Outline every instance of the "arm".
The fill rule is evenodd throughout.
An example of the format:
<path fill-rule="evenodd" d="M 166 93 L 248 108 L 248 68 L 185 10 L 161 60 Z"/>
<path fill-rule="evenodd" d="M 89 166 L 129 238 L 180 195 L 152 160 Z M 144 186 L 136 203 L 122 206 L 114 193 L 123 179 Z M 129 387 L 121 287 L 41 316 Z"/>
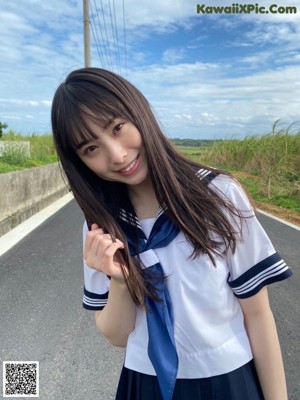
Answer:
<path fill-rule="evenodd" d="M 239 299 L 244 315 L 245 325 L 249 338 L 254 358 L 255 365 L 264 395 L 265 400 L 288 400 L 283 363 L 278 336 L 274 318 L 269 304 L 267 288 L 265 287 L 255 295 L 246 299 Z"/>
<path fill-rule="evenodd" d="M 133 302 L 130 294 L 125 283 L 112 278 L 111 281 L 109 296 L 108 301 L 103 310 L 95 312 L 95 319 L 97 328 L 106 338 L 112 345 L 120 347 L 126 347 L 128 337 L 134 328 L 136 315 L 136 306 Z"/>
<path fill-rule="evenodd" d="M 103 230 L 98 228 L 98 226 L 94 224 L 91 231 L 87 233 L 84 249 L 84 257 L 88 266 L 105 274 L 111 277 L 110 289 L 107 303 L 104 309 L 95 313 L 95 319 L 97 328 L 108 340 L 111 344 L 116 346 L 125 347 L 127 343 L 128 336 L 135 326 L 136 311 L 136 307 L 127 288 L 121 269 L 121 266 L 115 258 L 116 251 L 124 246 L 122 242 L 118 240 L 114 243 L 109 234 L 104 234 Z"/>

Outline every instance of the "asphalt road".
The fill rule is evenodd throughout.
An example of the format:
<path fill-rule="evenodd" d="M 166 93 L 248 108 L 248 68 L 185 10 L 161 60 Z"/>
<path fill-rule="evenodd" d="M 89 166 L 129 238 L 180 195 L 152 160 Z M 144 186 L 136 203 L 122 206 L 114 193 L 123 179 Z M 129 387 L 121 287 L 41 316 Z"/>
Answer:
<path fill-rule="evenodd" d="M 0 258 L 0 357 L 2 370 L 2 361 L 39 361 L 40 375 L 40 400 L 108 400 L 113 399 L 124 355 L 121 349 L 112 348 L 96 331 L 92 313 L 81 308 L 82 296 L 81 232 L 83 216 L 73 200 L 51 217 Z M 281 340 L 289 390 L 289 400 L 300 400 L 300 378 L 299 374 L 300 356 L 299 346 L 300 342 L 299 283 L 300 231 L 296 230 L 264 216 L 260 216 L 260 220 L 277 248 L 294 271 L 293 278 L 279 284 L 271 285 L 270 296 Z"/>

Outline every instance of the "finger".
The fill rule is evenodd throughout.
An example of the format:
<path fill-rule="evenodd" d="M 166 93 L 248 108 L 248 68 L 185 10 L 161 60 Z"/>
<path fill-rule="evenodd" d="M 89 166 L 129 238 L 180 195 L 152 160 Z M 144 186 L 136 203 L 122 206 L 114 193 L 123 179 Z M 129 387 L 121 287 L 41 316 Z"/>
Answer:
<path fill-rule="evenodd" d="M 98 235 L 103 235 L 103 229 L 99 228 L 92 230 L 87 233 L 85 240 L 84 253 L 88 252 L 89 251 L 92 244 L 94 240 L 94 238 Z M 97 224 L 93 224 L 94 229 L 97 225 L 98 226 Z"/>
<path fill-rule="evenodd" d="M 105 258 L 108 260 L 112 260 L 117 250 L 124 248 L 124 244 L 120 241 L 116 242 L 113 242 L 105 251 L 103 255 L 103 258 Z"/>
<path fill-rule="evenodd" d="M 95 223 L 94 222 L 91 226 L 91 229 L 92 231 L 99 228 L 99 226 Z"/>
<path fill-rule="evenodd" d="M 84 258 L 87 259 L 88 255 L 98 246 L 98 242 L 99 234 L 97 231 L 89 231 L 86 237 L 84 249 L 83 254 Z M 101 231 L 100 234 L 101 236 Z"/>
<path fill-rule="evenodd" d="M 98 260 L 101 264 L 101 262 L 103 255 L 109 246 L 113 243 L 110 235 L 108 234 L 100 234 L 96 233 L 98 234 L 91 235 L 91 240 L 88 244 L 84 251 L 84 257 L 87 261 L 88 258 L 90 261 L 94 260 Z"/>
<path fill-rule="evenodd" d="M 103 243 L 107 242 L 114 242 L 120 239 L 117 239 L 113 240 L 112 236 L 108 233 L 103 233 L 103 230 L 100 228 L 94 231 L 89 233 L 89 235 L 92 241 L 96 239 L 97 240 L 103 241 Z"/>
<path fill-rule="evenodd" d="M 120 240 L 116 238 L 116 243 L 118 243 L 122 245 L 121 249 L 122 248 L 124 248 L 124 243 Z"/>
<path fill-rule="evenodd" d="M 123 243 L 112 242 L 111 239 L 101 240 L 97 237 L 96 237 L 92 244 L 89 252 L 85 260 L 88 266 L 97 270 L 102 271 L 106 271 L 108 267 L 110 271 L 114 264 L 114 255 L 117 250 L 123 247 Z M 110 272 L 104 272 L 110 274 Z"/>
<path fill-rule="evenodd" d="M 90 267 L 91 265 L 91 261 L 92 263 L 95 258 L 95 256 L 98 252 L 99 242 L 96 240 L 92 240 L 88 247 L 85 248 L 84 251 L 83 255 L 85 260 Z"/>

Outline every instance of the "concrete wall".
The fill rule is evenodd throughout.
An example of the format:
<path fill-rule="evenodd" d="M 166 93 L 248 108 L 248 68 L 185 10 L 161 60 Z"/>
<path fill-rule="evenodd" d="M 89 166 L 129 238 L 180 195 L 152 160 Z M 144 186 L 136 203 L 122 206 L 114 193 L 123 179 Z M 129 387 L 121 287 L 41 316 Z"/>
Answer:
<path fill-rule="evenodd" d="M 7 232 L 14 227 L 37 212 L 44 208 L 68 192 L 65 182 L 61 174 L 58 163 L 56 163 L 24 170 L 0 174 L 0 236 Z"/>

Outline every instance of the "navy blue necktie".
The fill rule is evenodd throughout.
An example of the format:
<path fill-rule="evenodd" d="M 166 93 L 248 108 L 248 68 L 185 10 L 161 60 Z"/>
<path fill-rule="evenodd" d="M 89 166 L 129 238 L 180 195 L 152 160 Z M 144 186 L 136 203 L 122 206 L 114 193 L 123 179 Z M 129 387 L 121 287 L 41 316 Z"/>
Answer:
<path fill-rule="evenodd" d="M 147 323 L 149 336 L 148 353 L 151 362 L 156 372 L 159 385 L 163 400 L 171 400 L 175 386 L 178 368 L 178 358 L 174 336 L 174 319 L 172 303 L 170 297 L 165 281 L 163 270 L 158 258 L 154 250 L 166 246 L 176 237 L 179 232 L 179 228 L 167 218 L 167 216 L 163 213 L 156 219 L 148 240 L 143 231 L 139 228 L 137 223 L 136 231 L 138 235 L 138 242 L 139 256 L 142 263 L 146 269 L 147 279 L 153 286 L 160 301 L 154 301 L 146 297 L 145 301 L 148 309 L 147 314 Z M 136 239 L 133 235 L 132 224 L 125 221 L 124 214 L 121 223 L 127 238 L 131 256 L 136 256 Z"/>
<path fill-rule="evenodd" d="M 160 248 L 167 246 L 179 233 L 179 228 L 172 222 L 168 218 L 165 213 L 161 213 L 157 218 L 151 231 L 149 238 L 147 239 L 133 210 L 131 205 L 127 203 L 124 208 L 129 208 L 130 212 L 126 212 L 125 209 L 120 209 L 120 223 L 125 232 L 129 247 L 130 252 L 133 257 L 137 255 L 136 248 L 138 248 L 139 257 L 146 270 L 148 280 L 153 286 L 160 301 L 156 302 L 146 297 L 145 302 L 148 308 L 147 315 L 147 323 L 149 336 L 148 351 L 149 357 L 156 372 L 163 400 L 171 400 L 175 386 L 178 368 L 178 358 L 174 336 L 174 319 L 172 303 L 170 297 L 165 281 L 163 270 L 158 258 L 154 250 Z M 194 171 L 200 180 L 204 180 L 205 184 L 209 184 L 217 175 L 214 171 L 200 169 Z"/>

